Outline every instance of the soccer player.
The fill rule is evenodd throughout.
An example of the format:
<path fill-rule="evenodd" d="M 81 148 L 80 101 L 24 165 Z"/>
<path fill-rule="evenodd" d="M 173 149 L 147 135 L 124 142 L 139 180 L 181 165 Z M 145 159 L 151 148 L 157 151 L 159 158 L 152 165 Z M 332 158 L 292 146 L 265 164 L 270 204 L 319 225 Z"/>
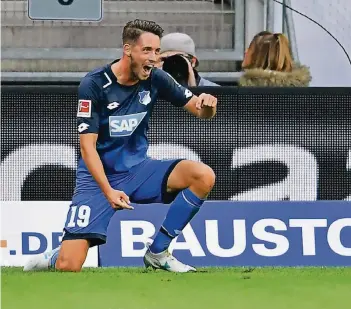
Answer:
<path fill-rule="evenodd" d="M 216 113 L 217 99 L 210 94 L 193 95 L 191 91 L 181 86 L 165 72 L 155 67 L 160 51 L 160 39 L 164 30 L 153 21 L 135 20 L 127 23 L 123 30 L 123 57 L 89 73 L 82 79 L 78 91 L 77 127 L 80 138 L 80 150 L 81 154 L 78 164 L 75 190 L 67 216 L 61 246 L 49 252 L 31 257 L 24 268 L 25 271 L 55 268 L 62 271 L 80 271 L 85 261 L 89 247 L 106 243 L 107 228 L 110 220 L 117 210 L 132 210 L 131 202 L 143 204 L 152 203 L 171 203 L 170 208 L 152 244 L 148 244 L 144 260 L 145 266 L 175 272 L 197 271 L 193 267 L 183 264 L 169 253 L 168 248 L 172 240 L 177 237 L 198 211 L 214 185 L 215 175 L 212 169 L 203 163 L 181 159 L 175 160 L 156 160 L 147 156 L 148 142 L 147 135 L 149 119 L 157 99 L 161 97 L 178 107 L 182 107 L 195 116 L 204 119 L 211 119 Z"/>

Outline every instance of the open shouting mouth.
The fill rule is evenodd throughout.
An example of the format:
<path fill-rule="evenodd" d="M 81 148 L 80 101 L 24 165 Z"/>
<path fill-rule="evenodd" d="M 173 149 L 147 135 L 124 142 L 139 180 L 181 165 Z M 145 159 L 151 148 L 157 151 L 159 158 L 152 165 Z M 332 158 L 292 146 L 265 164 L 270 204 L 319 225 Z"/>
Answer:
<path fill-rule="evenodd" d="M 145 73 L 145 75 L 149 75 L 153 67 L 153 65 L 147 65 L 143 66 L 143 69 Z"/>

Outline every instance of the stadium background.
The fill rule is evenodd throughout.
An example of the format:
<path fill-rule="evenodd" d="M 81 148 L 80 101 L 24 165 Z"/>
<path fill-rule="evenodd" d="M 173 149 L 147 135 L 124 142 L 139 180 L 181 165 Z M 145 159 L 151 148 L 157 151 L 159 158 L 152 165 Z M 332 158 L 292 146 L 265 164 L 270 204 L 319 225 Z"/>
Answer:
<path fill-rule="evenodd" d="M 231 87 L 192 89 L 196 92 L 208 91 L 218 96 L 219 106 L 217 117 L 210 121 L 200 121 L 183 111 L 162 100 L 157 103 L 151 121 L 149 135 L 150 146 L 149 155 L 158 158 L 176 158 L 181 157 L 204 162 L 213 168 L 217 176 L 217 182 L 209 198 L 215 200 L 351 200 L 351 113 L 350 109 L 351 88 L 262 89 L 242 89 Z M 75 127 L 75 119 L 77 96 L 77 86 L 56 87 L 52 86 L 3 86 L 2 91 L 1 135 L 2 141 L 1 157 L 2 163 L 1 183 L 3 199 L 29 201 L 69 201 L 73 193 L 75 180 L 75 166 L 79 153 L 78 137 Z M 21 164 L 15 165 L 17 156 L 21 156 Z M 53 147 L 65 147 L 60 151 Z M 70 147 L 72 151 L 65 151 L 66 147 Z"/>
<path fill-rule="evenodd" d="M 346 58 L 339 46 L 320 28 L 290 11 L 283 12 L 281 6 L 273 1 L 247 0 L 122 1 L 106 0 L 103 7 L 104 12 L 102 21 L 32 20 L 28 17 L 28 1 L 6 0 L 1 2 L 2 32 L 1 172 L 0 170 L 2 210 L 1 252 L 3 265 L 21 266 L 28 255 L 48 249 L 56 244 L 74 186 L 74 173 L 78 150 L 78 136 L 74 130 L 76 106 L 76 91 L 79 80 L 90 69 L 120 56 L 120 33 L 125 22 L 138 17 L 158 21 L 167 31 L 184 31 L 194 38 L 200 63 L 200 74 L 224 86 L 237 85 L 244 51 L 254 34 L 264 29 L 284 32 L 288 35 L 295 60 L 311 67 L 314 88 L 298 89 L 244 89 L 233 87 L 208 90 L 219 97 L 219 114 L 213 121 L 205 122 L 194 119 L 163 101 L 159 101 L 153 117 L 150 133 L 150 153 L 156 157 L 183 156 L 208 163 L 217 172 L 217 182 L 206 208 L 228 200 L 252 202 L 240 216 L 254 226 L 253 220 L 280 220 L 278 226 L 268 226 L 273 230 L 278 229 L 282 221 L 288 230 L 290 218 L 298 217 L 304 220 L 323 220 L 323 233 L 316 233 L 316 249 L 312 263 L 302 249 L 302 237 L 282 231 L 287 240 L 300 245 L 277 260 L 273 258 L 268 262 L 255 252 L 243 253 L 242 259 L 225 260 L 220 258 L 202 260 L 200 265 L 248 265 L 297 265 L 349 265 L 344 256 L 350 256 L 350 208 L 346 207 L 351 195 L 351 172 L 350 89 L 351 71 Z M 337 36 L 350 54 L 350 7 L 348 1 L 291 0 L 285 2 L 320 22 Z M 217 211 L 207 211 L 197 224 L 203 224 L 202 220 L 216 220 L 220 226 L 226 220 L 236 218 L 236 204 L 232 203 L 234 209 L 222 209 L 221 217 L 216 217 Z M 124 259 L 111 249 L 105 256 L 95 256 L 91 265 L 97 266 L 105 257 L 115 257 L 108 265 L 117 265 Z M 155 226 L 159 225 L 158 205 L 154 205 L 148 220 Z M 339 231 L 331 242 L 328 236 L 334 222 L 342 224 Z M 255 207 L 261 207 L 260 201 L 266 201 L 266 207 L 273 207 L 270 212 L 259 211 L 255 217 Z M 208 244 L 202 231 L 196 235 L 204 249 Z M 112 235 L 118 235 L 121 226 L 119 221 L 110 228 Z M 230 244 L 233 240 L 225 232 L 219 241 Z M 272 243 L 272 239 L 264 239 L 262 232 L 249 241 L 260 239 Z M 86 0 L 74 0 L 75 4 L 87 5 Z M 34 219 L 28 220 L 28 208 Z"/>

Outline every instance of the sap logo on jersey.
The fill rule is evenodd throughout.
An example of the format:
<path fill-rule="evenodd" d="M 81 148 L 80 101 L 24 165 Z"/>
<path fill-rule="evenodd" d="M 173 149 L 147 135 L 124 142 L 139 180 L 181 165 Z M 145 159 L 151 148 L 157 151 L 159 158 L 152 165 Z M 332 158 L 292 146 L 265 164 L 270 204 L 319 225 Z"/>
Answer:
<path fill-rule="evenodd" d="M 135 130 L 141 122 L 147 113 L 148 112 L 144 112 L 140 113 L 120 116 L 110 116 L 109 119 L 109 128 L 110 136 L 113 137 L 117 137 L 130 136 Z"/>

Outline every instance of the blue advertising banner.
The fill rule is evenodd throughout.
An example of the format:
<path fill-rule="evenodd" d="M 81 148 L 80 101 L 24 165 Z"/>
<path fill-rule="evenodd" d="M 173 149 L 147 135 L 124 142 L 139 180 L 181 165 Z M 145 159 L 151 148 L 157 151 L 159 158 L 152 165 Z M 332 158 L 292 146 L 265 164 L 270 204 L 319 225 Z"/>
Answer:
<path fill-rule="evenodd" d="M 177 239 L 173 241 L 170 248 L 174 255 L 185 263 L 196 266 L 351 266 L 351 203 L 346 201 L 292 202 L 288 201 L 278 202 L 229 202 L 207 201 L 200 211 Z M 145 249 L 144 243 L 151 240 L 159 228 L 170 205 L 153 204 L 151 205 L 136 205 L 134 211 L 118 211 L 109 224 L 107 243 L 99 248 L 99 254 L 100 266 L 106 267 L 113 266 L 142 266 Z"/>

